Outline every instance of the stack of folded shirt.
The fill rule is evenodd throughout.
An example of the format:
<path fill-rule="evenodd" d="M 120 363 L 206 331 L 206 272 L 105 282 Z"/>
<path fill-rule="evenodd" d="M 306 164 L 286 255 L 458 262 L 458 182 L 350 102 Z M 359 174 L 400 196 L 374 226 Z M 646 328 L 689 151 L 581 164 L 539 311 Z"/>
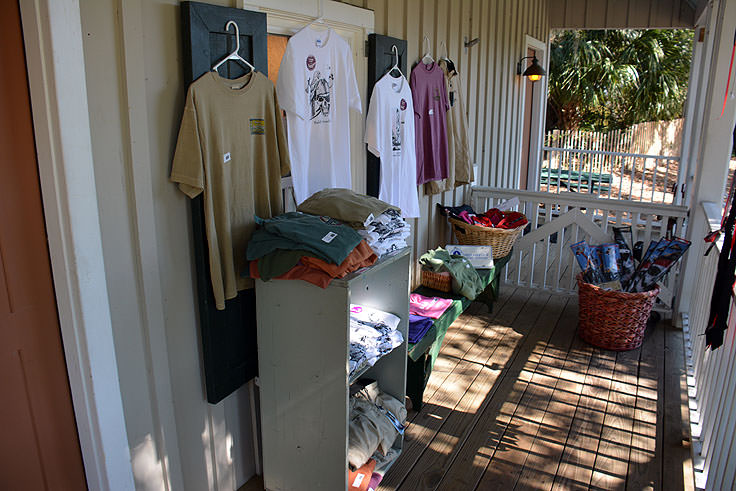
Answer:
<path fill-rule="evenodd" d="M 366 366 L 373 366 L 376 361 L 403 343 L 403 336 L 397 329 L 400 321 L 398 317 L 392 314 L 361 305 L 351 304 L 350 309 L 350 348 L 349 373 L 350 377 Z"/>
<path fill-rule="evenodd" d="M 410 224 L 401 217 L 400 212 L 394 209 L 388 209 L 371 222 L 363 229 L 359 229 L 358 233 L 366 240 L 368 244 L 376 253 L 380 257 L 390 252 L 407 247 L 406 239 L 408 238 L 411 232 Z"/>
<path fill-rule="evenodd" d="M 354 469 L 359 469 L 372 459 L 377 462 L 373 469 L 386 468 L 386 459 L 395 458 L 396 452 L 392 452 L 392 447 L 398 435 L 404 431 L 407 412 L 404 404 L 393 397 L 380 390 L 377 383 L 373 382 L 365 387 L 356 395 L 350 398 L 350 409 L 348 455 L 348 462 Z"/>
<path fill-rule="evenodd" d="M 354 228 L 379 257 L 395 250 L 407 247 L 406 239 L 410 234 L 410 225 L 402 218 L 400 209 L 376 198 L 359 194 L 347 189 L 334 188 L 336 189 L 325 189 L 314 194 L 298 206 L 298 211 L 311 214 L 329 216 L 342 221 Z"/>
<path fill-rule="evenodd" d="M 439 318 L 452 304 L 453 300 L 439 297 L 427 297 L 413 292 L 410 296 L 408 342 L 414 344 L 421 340 L 433 324 L 435 319 Z"/>
<path fill-rule="evenodd" d="M 333 278 L 341 278 L 349 273 L 373 264 L 378 258 L 373 251 L 354 229 L 332 218 L 292 212 L 266 220 L 256 217 L 257 228 L 248 244 L 247 255 L 250 277 L 261 278 L 265 281 L 272 279 L 302 279 L 325 289 Z"/>

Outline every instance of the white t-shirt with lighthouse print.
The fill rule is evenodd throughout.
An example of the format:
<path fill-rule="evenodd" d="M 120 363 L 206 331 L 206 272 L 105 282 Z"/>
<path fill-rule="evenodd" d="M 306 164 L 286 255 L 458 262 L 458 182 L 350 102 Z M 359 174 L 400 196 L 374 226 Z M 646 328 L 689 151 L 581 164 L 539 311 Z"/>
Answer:
<path fill-rule="evenodd" d="M 365 141 L 369 150 L 380 159 L 380 186 L 379 199 L 399 207 L 404 218 L 420 217 L 416 179 L 415 122 L 412 96 L 408 81 L 402 76 L 395 78 L 387 73 L 375 84 L 370 101 L 366 123 Z"/>
<path fill-rule="evenodd" d="M 354 70 L 350 45 L 332 29 L 318 31 L 308 26 L 293 35 L 288 42 L 279 70 L 277 85 L 277 96 L 281 107 L 287 113 L 288 141 L 295 198 L 297 205 L 316 192 L 326 188 L 352 188 L 350 161 L 350 108 L 363 111 Z"/>

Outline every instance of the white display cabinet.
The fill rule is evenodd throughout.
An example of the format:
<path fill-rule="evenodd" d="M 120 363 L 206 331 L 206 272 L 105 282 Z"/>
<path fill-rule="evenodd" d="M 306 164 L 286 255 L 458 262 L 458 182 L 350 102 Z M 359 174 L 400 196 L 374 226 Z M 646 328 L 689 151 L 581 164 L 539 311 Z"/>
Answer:
<path fill-rule="evenodd" d="M 349 395 L 349 307 L 351 303 L 369 306 L 397 315 L 401 320 L 398 328 L 404 337 L 404 343 L 382 358 L 360 376 L 375 379 L 382 390 L 403 402 L 405 397 L 408 322 L 410 249 L 403 249 L 378 261 L 371 267 L 331 282 L 326 290 L 300 280 L 256 281 L 259 371 L 264 484 L 267 490 L 323 489 L 332 491 L 347 488 Z M 400 434 L 393 447 L 400 448 L 403 442 Z"/>

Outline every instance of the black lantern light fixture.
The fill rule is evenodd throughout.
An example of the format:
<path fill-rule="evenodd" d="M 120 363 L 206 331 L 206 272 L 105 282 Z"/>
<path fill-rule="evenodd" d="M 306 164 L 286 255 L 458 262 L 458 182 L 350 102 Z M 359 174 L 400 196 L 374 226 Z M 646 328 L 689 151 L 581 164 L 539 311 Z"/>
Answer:
<path fill-rule="evenodd" d="M 521 58 L 517 64 L 517 75 L 522 75 L 528 78 L 531 82 L 535 82 L 541 79 L 541 77 L 546 75 L 545 70 L 539 65 L 539 61 L 536 56 L 527 56 L 522 58 Z M 523 65 L 524 60 L 528 59 L 531 58 L 532 60 L 531 64 L 522 73 Z"/>

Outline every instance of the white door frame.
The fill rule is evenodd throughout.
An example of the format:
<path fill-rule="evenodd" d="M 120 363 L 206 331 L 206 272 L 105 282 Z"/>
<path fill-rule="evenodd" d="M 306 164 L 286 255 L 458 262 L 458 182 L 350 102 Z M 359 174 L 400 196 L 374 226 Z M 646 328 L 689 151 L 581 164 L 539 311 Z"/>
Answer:
<path fill-rule="evenodd" d="M 539 90 L 535 90 L 532 109 L 529 147 L 527 189 L 531 191 L 539 191 L 539 183 L 540 171 L 546 114 L 546 104 L 548 84 L 548 79 L 545 75 L 540 81 L 534 83 Z M 527 34 L 525 38 L 523 53 L 525 57 L 529 48 L 534 49 L 540 64 L 548 74 L 548 44 Z M 526 90 L 522 89 L 521 103 L 519 109 L 523 115 L 525 104 Z M 520 156 L 524 139 L 523 132 L 520 132 L 518 146 Z M 520 178 L 519 170 L 521 166 L 517 166 L 515 181 L 518 185 Z M 520 83 L 524 83 L 523 79 Z"/>
<path fill-rule="evenodd" d="M 104 265 L 92 152 L 79 2 L 75 0 L 21 0 L 20 4 L 42 198 L 59 319 L 73 404 L 88 487 L 93 490 L 135 490 L 119 383 Z"/>
<path fill-rule="evenodd" d="M 365 50 L 365 43 L 368 34 L 374 32 L 374 11 L 331 0 L 240 0 L 240 7 L 251 10 L 267 13 L 267 28 L 269 33 L 291 35 L 316 19 L 321 18 L 325 26 L 333 28 L 351 44 L 356 78 L 363 108 L 361 115 L 351 110 L 351 160 L 352 190 L 361 193 L 366 193 L 366 153 L 363 141 L 364 127 L 364 116 L 368 107 L 367 94 L 367 60 Z"/>

